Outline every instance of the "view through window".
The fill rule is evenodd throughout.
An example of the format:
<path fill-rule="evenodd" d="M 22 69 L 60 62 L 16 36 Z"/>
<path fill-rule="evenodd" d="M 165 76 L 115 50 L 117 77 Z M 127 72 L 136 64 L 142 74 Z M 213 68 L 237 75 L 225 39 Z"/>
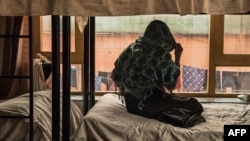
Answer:
<path fill-rule="evenodd" d="M 140 36 L 142 36 L 147 26 L 152 20 L 156 19 L 164 21 L 169 27 L 176 41 L 182 45 L 184 49 L 180 64 L 181 66 L 181 74 L 174 92 L 177 93 L 196 93 L 201 94 L 209 92 L 215 94 L 235 94 L 250 93 L 250 85 L 248 85 L 250 80 L 250 66 L 247 62 L 245 57 L 250 54 L 249 40 L 250 26 L 250 15 L 224 15 L 224 22 L 216 22 L 210 23 L 212 15 L 187 15 L 183 16 L 177 15 L 167 15 L 156 15 L 134 16 L 117 16 L 107 17 L 103 16 L 99 17 L 95 17 L 96 31 L 95 44 L 96 48 L 95 77 L 95 88 L 96 92 L 116 91 L 114 85 L 110 77 L 110 74 L 114 66 L 114 62 L 121 52 Z M 51 42 L 46 39 L 51 37 L 50 33 L 51 17 L 43 17 L 42 34 L 42 52 L 51 52 Z M 72 66 L 76 71 L 71 75 L 76 74 L 73 78 L 77 78 L 72 82 L 77 82 L 77 86 L 81 86 L 81 79 L 82 67 L 79 60 L 75 60 L 72 62 Z M 210 59 L 209 55 L 216 57 L 218 54 L 211 52 L 210 48 L 222 48 L 223 52 L 219 65 L 217 59 Z M 71 24 L 72 36 L 71 34 L 72 53 L 77 50 L 75 42 L 75 25 Z M 224 34 L 210 34 L 210 26 L 216 26 L 223 27 Z M 222 45 L 210 45 L 211 41 L 221 36 L 223 37 Z M 208 74 L 211 69 L 209 67 L 209 59 L 214 66 L 215 64 L 215 73 L 213 76 Z M 72 90 L 81 90 L 81 87 L 73 88 L 72 86 Z M 225 55 L 231 57 L 230 59 L 223 59 Z M 209 84 L 214 84 L 212 92 Z M 211 78 L 216 81 L 212 83 Z M 74 22 L 73 18 L 71 23 L 75 23 Z"/>
<path fill-rule="evenodd" d="M 152 20 L 156 19 L 164 21 L 169 27 L 176 41 L 182 45 L 184 49 L 180 64 L 181 64 L 181 74 L 178 82 L 174 92 L 178 93 L 179 92 L 207 92 L 207 77 L 209 61 L 209 31 L 210 17 L 207 15 L 186 16 L 174 15 L 147 15 L 143 16 L 130 16 L 108 17 L 96 17 L 96 66 L 95 71 L 96 76 L 95 91 L 114 91 L 115 89 L 114 85 L 110 77 L 110 74 L 114 66 L 114 62 L 121 52 L 133 42 L 140 36 L 142 36 L 147 26 Z M 173 51 L 172 56 L 173 58 Z"/>
<path fill-rule="evenodd" d="M 250 16 L 248 15 L 227 15 L 225 16 L 224 29 L 224 54 L 250 54 L 250 43 L 249 45 L 250 39 Z"/>

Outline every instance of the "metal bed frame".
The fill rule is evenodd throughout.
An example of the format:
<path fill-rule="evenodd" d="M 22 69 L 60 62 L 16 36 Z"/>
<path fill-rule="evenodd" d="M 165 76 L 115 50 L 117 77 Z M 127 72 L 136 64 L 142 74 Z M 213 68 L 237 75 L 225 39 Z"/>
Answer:
<path fill-rule="evenodd" d="M 62 27 L 63 31 L 62 36 L 63 40 L 62 44 L 63 50 L 62 54 L 63 54 L 62 60 L 63 70 L 62 75 L 63 73 L 63 88 L 62 92 L 63 98 L 62 104 L 60 102 L 60 17 L 57 15 L 52 15 L 52 140 L 56 141 L 60 140 L 60 105 L 62 105 L 62 140 L 65 141 L 70 141 L 70 16 L 63 16 L 63 23 Z M 84 54 L 83 58 L 84 62 L 84 73 L 83 77 L 84 83 L 83 89 L 84 109 L 84 116 L 88 111 L 94 105 L 95 101 L 94 91 L 95 93 L 95 76 L 94 72 L 95 68 L 95 17 L 89 17 L 87 26 L 85 27 L 84 34 Z M 30 87 L 29 89 L 30 97 L 29 106 L 30 104 L 30 112 L 29 116 L 1 116 L 0 118 L 27 118 L 31 121 L 33 121 L 34 108 L 33 93 L 33 74 L 33 60 L 32 33 L 33 35 L 32 26 L 32 16 L 29 16 L 29 35 L 0 35 L 0 38 L 29 38 L 29 64 L 30 76 L 0 76 L 0 78 L 7 78 L 30 79 L 29 83 Z M 29 123 L 30 130 L 29 135 L 30 141 L 33 141 L 33 137 L 34 131 L 32 130 L 34 126 L 32 122 Z"/>
<path fill-rule="evenodd" d="M 28 75 L 30 76 L 0 76 L 0 78 L 4 78 L 23 79 L 29 79 L 29 92 L 31 98 L 29 100 L 30 108 L 30 112 L 29 116 L 0 116 L 0 118 L 27 118 L 31 121 L 33 121 L 33 103 L 34 105 L 33 98 L 33 75 Z M 33 74 L 33 56 L 32 39 L 33 41 L 32 34 L 32 17 L 29 17 L 29 31 L 28 35 L 0 35 L 0 38 L 25 38 L 29 40 L 29 68 L 30 74 Z M 30 122 L 29 129 L 30 127 L 30 132 L 29 136 L 30 140 L 33 140 L 33 129 L 32 131 L 34 124 L 33 126 L 33 122 Z"/>
<path fill-rule="evenodd" d="M 83 91 L 84 109 L 83 114 L 86 115 L 89 109 L 93 107 L 95 103 L 95 17 L 89 17 L 87 26 L 85 27 L 84 34 L 84 54 L 83 58 L 84 62 L 84 73 L 83 78 L 84 82 Z M 52 107 L 52 140 L 57 141 L 60 137 L 60 96 L 60 89 L 59 85 L 60 81 L 60 72 L 59 68 L 60 62 L 60 25 L 59 16 L 52 16 L 52 87 L 52 102 L 53 100 Z M 63 101 L 62 105 L 63 105 L 62 109 L 63 114 L 62 118 L 62 135 L 63 133 L 62 141 L 69 141 L 70 139 L 70 79 L 70 16 L 63 16 L 63 58 L 62 62 L 63 66 Z"/>
<path fill-rule="evenodd" d="M 60 17 L 58 16 L 52 16 L 52 140 L 54 141 L 58 141 L 60 138 L 60 84 Z M 62 62 L 63 66 L 63 73 L 62 71 L 63 77 L 63 89 L 62 93 L 63 97 L 62 105 L 62 115 L 63 113 L 62 120 L 62 140 L 65 141 L 69 141 L 70 139 L 70 17 L 68 16 L 63 16 L 63 58 Z"/>

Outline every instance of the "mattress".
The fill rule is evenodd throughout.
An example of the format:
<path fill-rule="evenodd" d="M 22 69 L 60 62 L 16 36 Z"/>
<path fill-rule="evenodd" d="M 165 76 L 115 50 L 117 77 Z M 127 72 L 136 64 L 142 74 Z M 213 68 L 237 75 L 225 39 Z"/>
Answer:
<path fill-rule="evenodd" d="M 77 141 L 192 141 L 223 141 L 223 137 L 224 125 L 245 124 L 250 124 L 250 104 L 224 103 L 201 103 L 204 109 L 203 115 L 207 121 L 189 128 L 184 128 L 178 127 L 155 120 L 132 114 L 127 112 L 125 105 L 121 101 L 117 95 L 113 94 L 105 94 L 87 114 L 84 119 L 75 135 Z"/>
<path fill-rule="evenodd" d="M 52 98 L 51 91 L 38 91 L 34 93 L 34 114 L 33 118 L 34 122 L 34 132 L 33 139 L 37 141 L 47 141 L 52 139 L 52 111 Z M 20 140 L 24 141 L 29 140 L 29 122 L 30 124 L 29 118 L 0 118 L 0 141 L 13 141 Z M 29 116 L 29 92 L 20 96 L 7 100 L 0 102 L 0 116 Z M 71 131 L 70 135 L 72 136 L 79 126 L 83 119 L 83 116 L 80 110 L 73 101 L 71 101 L 70 116 L 70 120 Z"/>

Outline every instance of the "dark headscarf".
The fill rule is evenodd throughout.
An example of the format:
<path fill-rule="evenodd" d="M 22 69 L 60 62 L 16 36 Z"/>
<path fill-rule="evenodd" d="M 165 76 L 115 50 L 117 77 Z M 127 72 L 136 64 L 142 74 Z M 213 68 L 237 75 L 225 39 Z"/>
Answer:
<path fill-rule="evenodd" d="M 163 22 L 158 20 L 153 20 L 147 27 L 144 33 L 143 37 L 139 37 L 135 42 L 131 44 L 123 51 L 115 62 L 115 67 L 112 72 L 112 76 L 111 76 L 117 87 L 119 87 L 121 94 L 129 93 L 139 99 L 140 102 L 137 108 L 142 109 L 143 105 L 143 101 L 149 96 L 153 94 L 152 88 L 156 87 L 161 88 L 165 87 L 170 90 L 174 90 L 180 72 L 179 68 L 173 61 L 171 56 L 169 52 L 174 49 L 176 43 L 167 25 Z"/>

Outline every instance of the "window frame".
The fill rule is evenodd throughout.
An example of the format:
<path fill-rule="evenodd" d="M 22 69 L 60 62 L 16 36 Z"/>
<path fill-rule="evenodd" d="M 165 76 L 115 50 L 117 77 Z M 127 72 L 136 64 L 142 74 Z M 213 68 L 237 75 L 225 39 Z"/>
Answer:
<path fill-rule="evenodd" d="M 215 76 L 216 67 L 227 67 L 225 66 L 235 67 L 240 66 L 238 67 L 246 66 L 250 67 L 250 55 L 248 54 L 225 54 L 223 53 L 224 45 L 224 15 L 217 15 L 212 17 L 213 19 L 214 24 L 213 25 L 213 30 L 209 32 L 214 33 L 213 37 L 215 38 L 211 39 L 211 46 L 214 46 L 211 51 L 212 52 L 213 52 L 211 59 L 210 58 L 212 70 L 212 74 Z M 239 94 L 215 94 L 215 89 L 209 88 L 211 89 L 210 91 L 216 95 L 220 95 L 228 97 L 235 97 Z M 212 82 L 209 83 L 210 85 L 213 81 L 214 83 L 212 84 L 215 84 L 215 80 L 212 81 Z M 213 78 L 215 79 L 215 77 L 211 77 Z"/>

